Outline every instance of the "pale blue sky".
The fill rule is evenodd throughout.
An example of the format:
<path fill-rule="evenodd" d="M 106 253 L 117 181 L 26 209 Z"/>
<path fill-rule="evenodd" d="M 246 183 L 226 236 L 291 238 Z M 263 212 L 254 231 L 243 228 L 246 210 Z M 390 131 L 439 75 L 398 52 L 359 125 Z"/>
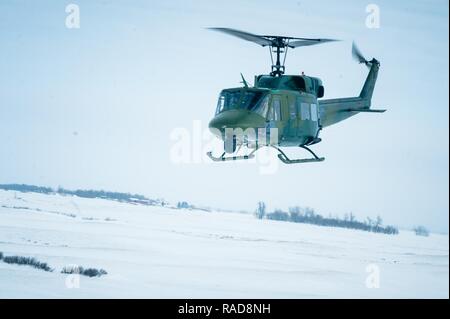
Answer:
<path fill-rule="evenodd" d="M 448 231 L 448 163 L 448 1 L 374 1 L 381 9 L 381 29 L 368 29 L 365 25 L 367 1 L 169 1 L 14 1 L 2 0 L 0 8 L 0 183 L 24 183 L 75 188 L 90 188 L 142 193 L 152 197 L 163 197 L 170 201 L 187 200 L 194 203 L 226 208 L 252 210 L 258 200 L 266 200 L 271 208 L 286 208 L 294 205 L 311 206 L 324 215 L 353 212 L 359 218 L 380 214 L 386 223 L 407 227 L 422 224 L 436 231 Z M 170 162 L 170 134 L 175 127 L 191 128 L 194 120 L 201 120 L 205 126 L 214 113 L 218 93 L 222 88 L 238 86 L 241 72 L 250 80 L 269 69 L 268 51 L 254 44 L 203 29 L 210 26 L 225 26 L 263 34 L 280 34 L 294 36 L 340 38 L 343 42 L 292 50 L 287 61 L 287 73 L 305 72 L 323 79 L 327 98 L 358 95 L 368 70 L 353 61 L 350 54 L 351 40 L 355 39 L 367 58 L 375 57 L 381 61 L 381 68 L 373 100 L 373 106 L 388 109 L 385 114 L 362 114 L 324 130 L 321 135 L 323 142 L 313 148 L 326 158 L 325 162 L 306 165 L 281 165 L 275 175 L 261 175 L 257 165 L 231 163 L 178 165 Z M 81 13 L 81 29 L 65 28 L 65 6 L 70 3 L 79 4 Z"/>

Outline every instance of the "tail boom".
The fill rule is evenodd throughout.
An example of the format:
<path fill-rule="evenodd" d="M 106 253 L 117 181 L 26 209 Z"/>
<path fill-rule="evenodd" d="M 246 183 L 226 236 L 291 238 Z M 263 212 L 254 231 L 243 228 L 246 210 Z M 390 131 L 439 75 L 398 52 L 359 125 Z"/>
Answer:
<path fill-rule="evenodd" d="M 370 70 L 359 96 L 358 97 L 354 97 L 331 99 L 319 100 L 320 112 L 321 116 L 320 121 L 322 127 L 329 126 L 344 120 L 361 112 L 376 113 L 384 112 L 386 110 L 378 110 L 370 109 L 371 105 L 371 101 L 377 78 L 380 64 L 375 58 L 367 62 L 367 64 L 370 68 Z"/>

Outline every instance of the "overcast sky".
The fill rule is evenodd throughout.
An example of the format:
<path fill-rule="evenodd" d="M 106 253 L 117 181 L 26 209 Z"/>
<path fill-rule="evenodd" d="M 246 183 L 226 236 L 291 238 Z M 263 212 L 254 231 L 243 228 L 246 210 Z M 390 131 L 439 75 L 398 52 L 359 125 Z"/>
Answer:
<path fill-rule="evenodd" d="M 66 6 L 70 1 L 17 1 L 2 0 L 0 6 L 0 183 L 25 183 L 57 187 L 102 189 L 140 193 L 174 202 L 181 200 L 223 208 L 253 210 L 260 199 L 266 201 L 270 209 L 299 205 L 314 207 L 318 213 L 340 215 L 352 212 L 359 218 L 382 216 L 385 223 L 406 227 L 422 224 L 436 231 L 448 232 L 449 201 L 448 94 L 448 1 L 374 1 L 380 9 L 380 29 L 366 27 L 366 7 L 369 1 L 170 1 L 72 1 L 80 10 L 80 29 L 66 28 Z M 355 40 L 367 58 L 375 57 L 382 62 L 372 106 L 389 110 L 382 114 L 361 114 L 322 131 L 322 142 L 312 148 L 327 159 L 323 162 L 300 165 L 279 164 L 274 174 L 263 174 L 259 163 L 210 163 L 203 158 L 195 163 L 177 164 L 170 155 L 175 144 L 170 135 L 182 128 L 191 133 L 192 142 L 198 141 L 193 128 L 199 122 L 204 131 L 214 112 L 218 94 L 222 88 L 239 86 L 241 71 L 251 83 L 255 74 L 267 73 L 271 67 L 267 49 L 226 35 L 205 30 L 209 26 L 230 27 L 262 34 L 279 34 L 293 36 L 339 38 L 341 42 L 291 50 L 287 60 L 287 74 L 304 73 L 322 78 L 325 88 L 325 99 L 358 95 L 368 70 L 351 59 L 351 41 Z M 193 144 L 193 159 L 205 152 Z"/>

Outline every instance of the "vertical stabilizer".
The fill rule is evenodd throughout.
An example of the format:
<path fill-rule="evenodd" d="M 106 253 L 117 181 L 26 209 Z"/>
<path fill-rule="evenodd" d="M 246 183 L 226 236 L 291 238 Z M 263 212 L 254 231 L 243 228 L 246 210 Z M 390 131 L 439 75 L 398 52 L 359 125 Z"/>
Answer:
<path fill-rule="evenodd" d="M 370 107 L 370 102 L 372 97 L 376 82 L 380 65 L 379 61 L 375 60 L 377 59 L 373 59 L 366 64 L 370 65 L 370 70 L 363 87 L 360 93 L 359 97 L 363 99 L 368 100 Z"/>

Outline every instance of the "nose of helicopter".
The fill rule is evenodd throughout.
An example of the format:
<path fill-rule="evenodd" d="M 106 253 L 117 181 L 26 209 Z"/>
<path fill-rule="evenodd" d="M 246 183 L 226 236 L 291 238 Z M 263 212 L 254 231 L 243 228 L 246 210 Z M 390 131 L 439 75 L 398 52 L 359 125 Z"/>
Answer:
<path fill-rule="evenodd" d="M 218 137 L 221 138 L 223 133 L 226 128 L 236 129 L 239 128 L 244 131 L 249 128 L 257 129 L 257 128 L 265 126 L 265 119 L 260 115 L 250 111 L 246 110 L 230 110 L 221 113 L 217 115 L 210 121 L 209 126 L 210 131 Z"/>

